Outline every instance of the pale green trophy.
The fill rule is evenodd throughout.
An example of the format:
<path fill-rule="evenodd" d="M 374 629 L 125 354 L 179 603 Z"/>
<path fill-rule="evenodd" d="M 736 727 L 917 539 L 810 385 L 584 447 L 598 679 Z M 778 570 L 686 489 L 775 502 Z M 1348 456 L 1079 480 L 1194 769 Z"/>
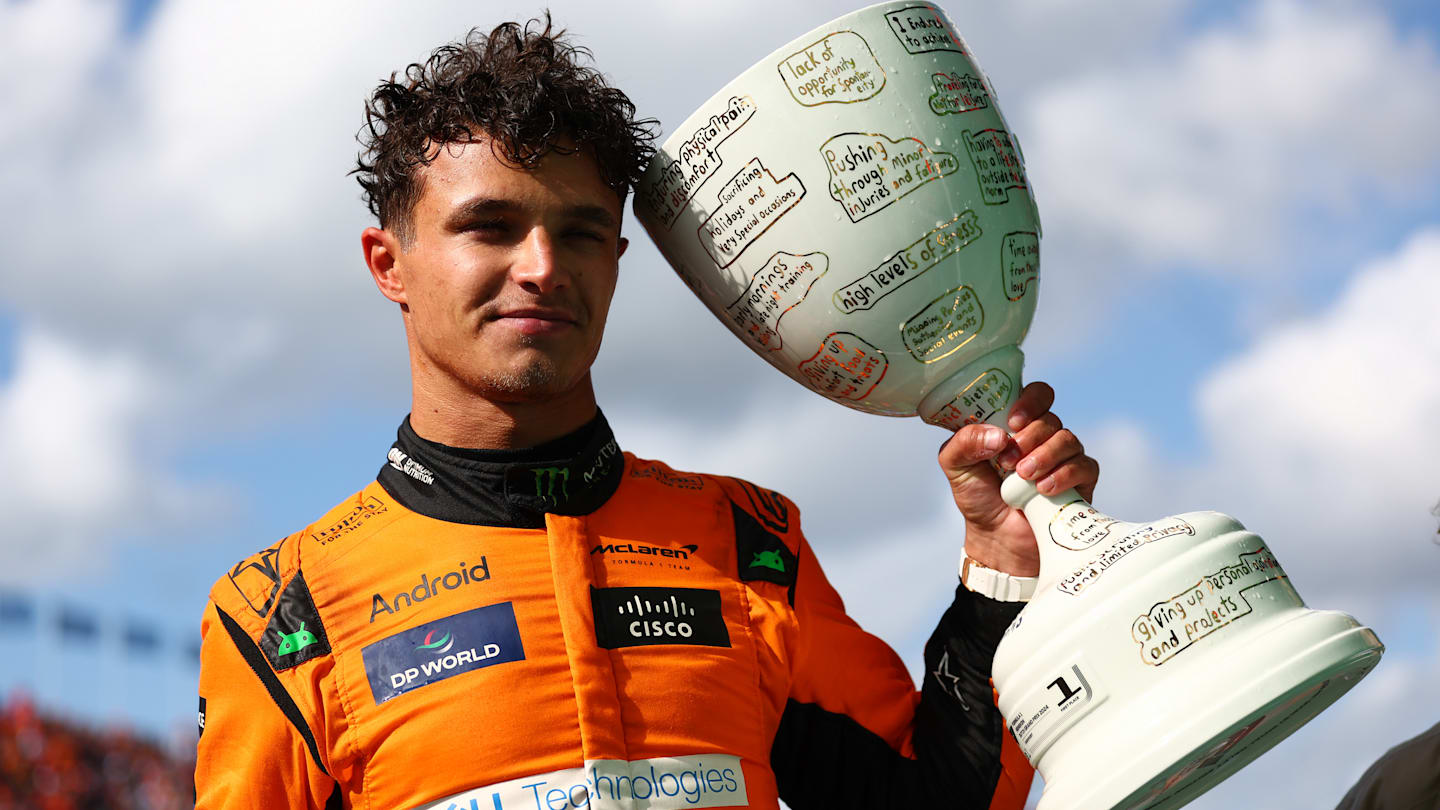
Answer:
<path fill-rule="evenodd" d="M 893 416 L 915 415 L 951 430 L 977 420 L 1001 426 L 1021 387 L 1021 343 L 1036 308 L 1041 228 L 1018 142 L 1000 112 L 992 86 L 943 12 L 930 5 L 895 1 L 865 8 L 825 24 L 779 48 L 710 98 L 667 139 L 636 193 L 635 212 L 673 268 L 713 313 L 753 350 L 794 380 L 847 407 Z M 1343 613 L 1307 609 L 1265 542 L 1232 518 L 1213 512 L 1188 513 L 1145 523 L 1126 523 L 1099 513 L 1072 490 L 1050 498 L 1012 474 L 1001 489 L 1008 502 L 1025 512 L 1039 541 L 1043 565 L 1036 594 L 1004 638 L 994 660 L 994 678 L 1010 731 L 1046 782 L 1040 808 L 1178 808 L 1229 776 L 1334 702 L 1377 663 L 1383 648 L 1373 632 Z"/>

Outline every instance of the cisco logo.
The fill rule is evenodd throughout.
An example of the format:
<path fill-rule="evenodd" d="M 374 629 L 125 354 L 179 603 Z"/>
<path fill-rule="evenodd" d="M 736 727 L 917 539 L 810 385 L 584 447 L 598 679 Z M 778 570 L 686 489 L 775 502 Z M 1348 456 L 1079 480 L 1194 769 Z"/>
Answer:
<path fill-rule="evenodd" d="M 602 648 L 612 649 L 637 646 L 676 644 L 729 647 L 730 643 L 718 590 L 652 587 L 591 588 L 597 642 Z"/>
<path fill-rule="evenodd" d="M 668 637 L 690 639 L 694 634 L 693 625 L 684 619 L 696 617 L 696 610 L 672 593 L 669 599 L 656 604 L 636 596 L 619 606 L 620 613 L 638 617 L 627 626 L 632 638 Z M 661 615 L 665 618 L 650 618 Z"/>

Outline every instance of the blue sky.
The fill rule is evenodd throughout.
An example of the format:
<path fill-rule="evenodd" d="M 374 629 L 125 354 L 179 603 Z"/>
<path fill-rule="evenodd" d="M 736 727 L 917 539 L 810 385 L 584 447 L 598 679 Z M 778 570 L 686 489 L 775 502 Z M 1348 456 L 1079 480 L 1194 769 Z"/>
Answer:
<path fill-rule="evenodd" d="M 984 65 L 1024 146 L 1046 231 L 1039 312 L 1026 346 L 1029 377 L 1056 385 L 1059 411 L 1105 467 L 1096 506 L 1130 520 L 1207 507 L 1235 514 L 1266 537 L 1312 605 L 1345 609 L 1377 629 L 1391 649 L 1380 671 L 1322 718 L 1260 761 L 1272 768 L 1327 766 L 1292 797 L 1267 792 L 1263 807 L 1327 807 L 1383 748 L 1440 720 L 1440 701 L 1424 685 L 1439 676 L 1436 520 L 1428 511 L 1440 496 L 1440 333 L 1432 322 L 1440 281 L 1440 12 L 1422 0 L 1222 3 L 1122 0 L 1102 13 L 1088 3 L 944 4 Z M 10 561 L 0 581 L 51 606 L 65 601 L 158 624 L 172 641 L 193 636 L 209 584 L 237 560 L 302 526 L 372 477 L 409 402 L 399 317 L 368 285 L 356 238 L 368 221 L 349 170 L 362 97 L 377 79 L 471 27 L 532 13 L 516 3 L 369 5 L 23 2 L 0 5 L 0 104 L 18 112 L 0 121 L 0 212 L 10 227 L 0 306 L 0 448 L 12 462 L 0 475 Z M 748 476 L 794 496 L 832 577 L 858 617 L 914 661 L 951 584 L 945 576 L 963 533 L 931 459 L 940 434 L 917 422 L 854 414 L 804 391 L 743 350 L 691 297 L 636 228 L 595 381 L 626 449 L 686 467 Z M 785 40 L 856 6 L 822 2 L 684 7 L 657 1 L 606 5 L 554 2 L 551 11 L 594 50 L 598 64 L 668 131 L 723 83 Z M 0 634 L 4 683 L 32 683 L 47 702 L 91 718 L 119 717 L 161 733 L 191 722 L 194 669 Z M 1258 764 L 1195 805 L 1213 808 L 1265 789 Z M 833 435 L 871 436 L 865 447 L 835 444 Z M 844 508 L 882 492 L 873 509 Z"/>

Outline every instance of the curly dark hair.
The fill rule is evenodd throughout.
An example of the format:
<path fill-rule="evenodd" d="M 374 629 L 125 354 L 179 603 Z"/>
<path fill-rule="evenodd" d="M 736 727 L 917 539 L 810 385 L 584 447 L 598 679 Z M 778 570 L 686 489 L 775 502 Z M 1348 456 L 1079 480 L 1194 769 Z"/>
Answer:
<path fill-rule="evenodd" d="M 357 137 L 363 148 L 355 169 L 367 205 L 383 227 L 394 231 L 404 244 L 412 238 L 411 215 L 424 187 L 419 169 L 434 160 L 439 144 L 469 142 L 488 136 L 497 158 L 518 168 L 533 169 L 548 152 L 568 153 L 587 148 L 593 152 L 604 180 L 624 201 L 653 154 L 658 120 L 635 118 L 636 107 L 622 91 L 609 86 L 601 73 L 578 62 L 593 58 L 588 49 L 568 43 L 565 30 L 554 31 L 548 10 L 542 18 L 500 24 L 487 35 L 473 28 L 463 40 L 437 48 L 424 63 L 414 63 L 379 84 L 365 106 L 366 122 Z"/>

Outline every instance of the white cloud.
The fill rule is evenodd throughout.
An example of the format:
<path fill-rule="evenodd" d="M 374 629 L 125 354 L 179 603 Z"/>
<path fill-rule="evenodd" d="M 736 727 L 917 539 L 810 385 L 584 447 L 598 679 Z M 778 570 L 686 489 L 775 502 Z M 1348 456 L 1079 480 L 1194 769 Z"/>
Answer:
<path fill-rule="evenodd" d="M 39 508 L 68 509 L 78 504 L 81 511 L 95 510 L 95 515 L 116 510 L 127 493 L 129 479 L 135 473 L 127 427 L 143 413 L 151 388 L 144 371 L 128 357 L 88 357 L 46 335 L 24 335 L 17 353 L 16 373 L 0 401 L 0 423 L 20 428 L 9 434 L 5 455 L 13 482 L 7 487 L 20 501 L 33 503 Z"/>
<path fill-rule="evenodd" d="M 1440 443 L 1440 321 L 1435 318 L 1435 301 L 1440 298 L 1440 228 L 1421 231 L 1396 253 L 1363 267 L 1333 306 L 1317 316 L 1276 330 L 1243 355 L 1218 368 L 1199 390 L 1199 413 L 1215 450 L 1215 479 L 1224 479 L 1223 469 L 1249 493 L 1243 502 L 1286 519 L 1273 523 L 1306 538 L 1305 546 L 1346 560 L 1346 577 L 1378 582 L 1412 581 L 1437 571 L 1436 549 L 1423 541 L 1440 485 L 1434 473 Z"/>
<path fill-rule="evenodd" d="M 1170 57 L 1061 78 L 1021 105 L 1022 136 L 1051 236 L 1061 236 L 1064 249 L 1087 247 L 1097 255 L 1155 263 L 1180 262 L 1253 271 L 1294 270 L 1307 253 L 1298 231 L 1316 211 L 1336 219 L 1354 213 L 1367 197 L 1400 198 L 1428 194 L 1440 161 L 1440 64 L 1432 46 L 1421 38 L 1402 36 L 1372 7 L 1269 0 L 1246 11 L 1237 24 L 1221 26 L 1181 43 Z"/>
<path fill-rule="evenodd" d="M 77 347 L 56 336 L 42 333 L 23 333 L 18 340 L 14 374 L 0 390 L 0 454 L 7 462 L 0 470 L 0 509 L 6 516 L 5 546 L 9 562 L 0 575 L 7 582 L 47 579 L 59 573 L 102 569 L 117 536 L 141 527 L 178 519 L 218 505 L 215 493 L 177 484 L 155 461 L 164 456 L 143 445 L 142 436 L 162 418 L 170 387 L 134 357 L 121 353 L 98 353 Z"/>
<path fill-rule="evenodd" d="M 0 30 L 5 33 L 4 47 L 0 49 L 0 105 L 7 113 L 0 121 L 0 143 L 27 139 L 33 144 L 41 141 L 40 135 L 52 127 L 73 120 L 75 100 L 95 93 L 105 59 L 116 50 L 114 38 L 118 28 L 120 8 L 119 4 L 99 4 L 76 0 L 56 0 L 43 3 L 7 3 L 0 7 Z"/>
<path fill-rule="evenodd" d="M 323 394 L 340 388 L 311 372 L 323 357 L 350 395 L 391 396 L 375 367 L 404 375 L 393 311 L 369 288 L 355 240 L 367 218 L 350 177 L 360 102 L 377 79 L 472 26 L 514 15 L 502 5 L 439 5 L 400 13 L 382 4 L 285 8 L 166 2 L 138 40 L 117 40 L 118 19 L 80 3 L 7 5 L 1 12 L 33 35 L 25 48 L 2 58 L 26 79 L 0 85 L 29 99 L 12 119 L 25 125 L 0 132 L 0 147 L 13 157 L 0 166 L 11 192 L 0 206 L 13 235 L 3 273 L 9 305 L 33 321 L 91 346 L 125 344 L 188 385 L 195 413 L 234 415 L 237 426 L 274 417 L 253 392 L 285 387 Z M 1014 88 L 1005 103 L 1012 116 L 1030 107 L 1026 93 L 1062 77 L 1032 118 L 1074 102 L 1064 140 L 1046 125 L 1024 134 L 1031 159 L 1066 168 L 1065 174 L 1037 170 L 1047 219 L 1073 218 L 1108 198 L 1113 213 L 1135 190 L 1170 203 L 1142 206 L 1135 216 L 1157 216 L 1152 227 L 1102 214 L 1098 235 L 1199 227 L 1207 233 L 1231 228 L 1229 209 L 1215 204 L 1211 185 L 1160 184 L 1139 174 L 1194 165 L 1190 130 L 1205 122 L 1182 103 L 1152 103 L 1214 80 L 1233 94 L 1236 69 L 1214 65 L 1222 57 L 1270 63 L 1311 42 L 1350 48 L 1360 66 L 1373 54 L 1382 62 L 1312 86 L 1298 113 L 1259 119 L 1259 130 L 1293 121 L 1263 142 L 1269 155 L 1300 129 L 1324 129 L 1324 89 L 1349 88 L 1409 64 L 1411 77 L 1366 100 L 1384 119 L 1377 125 L 1424 124 L 1434 105 L 1411 102 L 1435 73 L 1432 57 L 1420 46 L 1397 48 L 1388 29 L 1353 12 L 1297 11 L 1278 4 L 1237 31 L 1214 35 L 1151 70 L 1135 70 L 1135 60 L 1156 58 L 1155 43 L 1173 40 L 1185 3 L 1134 1 L 1100 16 L 1082 3 L 1054 2 L 951 11 L 1003 86 Z M 789 35 L 852 7 L 825 2 L 774 10 L 759 3 L 717 18 L 653 13 L 653 2 L 627 4 L 621 14 L 584 5 L 556 8 L 557 17 L 596 50 L 599 63 L 634 94 L 644 111 L 675 122 L 720 84 Z M 626 275 L 645 279 L 646 320 L 615 319 L 608 346 L 660 348 L 662 363 L 679 349 L 649 336 L 689 325 L 696 311 L 638 231 Z M 1110 143 L 1103 122 L 1129 113 L 1161 133 L 1149 158 L 1088 151 Z M 1344 144 L 1376 165 L 1426 156 L 1423 147 L 1362 150 L 1347 140 Z M 738 39 L 714 32 L 765 7 L 768 23 Z M 1256 91 L 1235 101 L 1237 115 L 1268 106 L 1277 92 Z M 642 372 L 626 356 L 604 361 L 627 375 Z M 1067 319 L 1047 311 L 1038 328 L 1052 330 Z M 48 67 L 34 76 L 19 68 L 32 57 Z M 1064 297 L 1069 282 L 1058 272 L 1050 285 Z M 1110 164 L 1098 184 L 1082 173 Z M 682 70 L 654 70 L 656 64 L 688 66 Z M 1220 142 L 1242 154 L 1246 143 Z M 650 48 L 632 46 L 642 32 Z"/>

